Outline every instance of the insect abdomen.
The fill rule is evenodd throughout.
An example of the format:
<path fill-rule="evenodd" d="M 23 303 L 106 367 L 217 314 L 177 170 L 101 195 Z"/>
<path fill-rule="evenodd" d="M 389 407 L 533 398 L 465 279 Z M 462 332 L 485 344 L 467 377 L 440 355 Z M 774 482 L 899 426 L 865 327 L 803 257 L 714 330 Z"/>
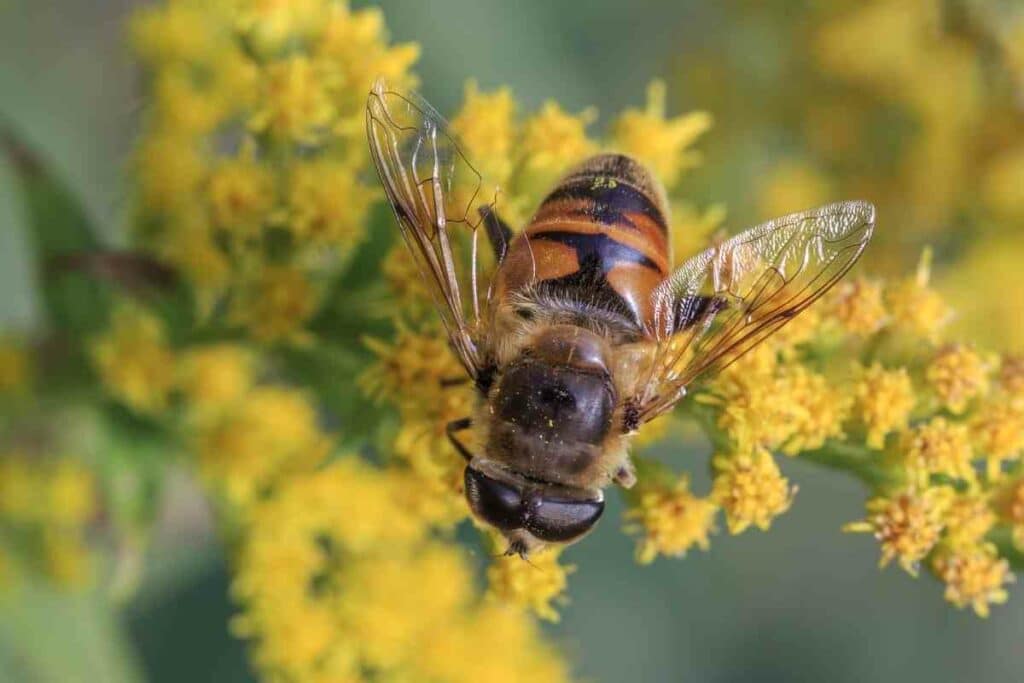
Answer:
<path fill-rule="evenodd" d="M 588 159 L 568 174 L 541 204 L 531 222 L 511 246 L 499 277 L 499 287 L 507 293 L 531 284 L 542 293 L 603 308 L 643 329 L 651 320 L 650 292 L 668 275 L 670 262 L 666 204 L 663 191 L 647 170 L 632 158 L 616 154 L 603 154 Z"/>

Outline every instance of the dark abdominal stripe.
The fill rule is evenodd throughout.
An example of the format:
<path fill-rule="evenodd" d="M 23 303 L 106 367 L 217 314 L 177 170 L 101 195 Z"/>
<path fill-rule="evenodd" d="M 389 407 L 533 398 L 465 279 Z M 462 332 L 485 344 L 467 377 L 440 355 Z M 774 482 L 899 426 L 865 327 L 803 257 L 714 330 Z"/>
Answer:
<path fill-rule="evenodd" d="M 606 275 L 612 268 L 621 263 L 634 263 L 642 265 L 660 273 L 656 264 L 644 254 L 632 247 L 617 241 L 603 233 L 587 233 L 553 230 L 535 232 L 530 235 L 531 239 L 547 240 L 560 243 L 575 249 L 581 271 L 586 263 L 599 268 L 602 275 Z"/>
<path fill-rule="evenodd" d="M 588 175 L 571 180 L 554 191 L 546 198 L 545 203 L 566 199 L 583 200 L 590 204 L 590 208 L 576 210 L 590 216 L 604 225 L 621 224 L 635 229 L 633 222 L 628 219 L 625 214 L 630 213 L 643 214 L 655 222 L 667 234 L 666 221 L 660 210 L 645 193 L 633 186 L 611 176 L 601 183 L 601 177 Z"/>
<path fill-rule="evenodd" d="M 616 317 L 630 321 L 631 325 L 641 325 L 636 312 L 609 283 L 606 276 L 616 265 L 630 263 L 639 264 L 660 273 L 653 261 L 632 247 L 621 243 L 602 233 L 580 233 L 564 231 L 534 232 L 532 239 L 553 241 L 573 248 L 577 254 L 578 269 L 571 274 L 537 283 L 538 292 L 545 295 L 592 306 L 608 311 Z"/>

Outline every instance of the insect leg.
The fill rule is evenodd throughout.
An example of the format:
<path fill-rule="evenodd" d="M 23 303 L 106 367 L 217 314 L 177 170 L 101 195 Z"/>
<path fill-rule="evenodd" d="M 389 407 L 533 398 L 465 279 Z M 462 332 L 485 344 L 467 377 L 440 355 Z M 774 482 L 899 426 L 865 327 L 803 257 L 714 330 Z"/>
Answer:
<path fill-rule="evenodd" d="M 474 456 L 469 451 L 461 441 L 456 437 L 456 433 L 467 429 L 472 426 L 472 421 L 469 416 L 449 422 L 446 427 L 446 433 L 453 446 L 456 450 L 467 462 L 472 460 Z"/>
<path fill-rule="evenodd" d="M 512 229 L 488 206 L 482 206 L 479 209 L 485 230 L 493 249 L 497 263 L 501 264 L 507 252 L 509 242 L 512 236 Z"/>

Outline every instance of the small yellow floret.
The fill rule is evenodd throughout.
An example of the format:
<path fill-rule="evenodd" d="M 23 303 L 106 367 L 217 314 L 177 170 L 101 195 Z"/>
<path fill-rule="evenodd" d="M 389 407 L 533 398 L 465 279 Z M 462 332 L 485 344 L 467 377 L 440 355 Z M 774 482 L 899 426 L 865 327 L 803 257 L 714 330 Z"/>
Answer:
<path fill-rule="evenodd" d="M 271 62 L 265 69 L 265 74 L 261 80 L 264 90 L 260 107 L 249 122 L 251 128 L 291 142 L 312 143 L 318 142 L 327 132 L 337 113 L 329 91 L 335 86 L 336 74 L 330 70 L 304 56 L 296 55 L 286 60 Z"/>
<path fill-rule="evenodd" d="M 968 347 L 960 345 L 950 345 L 940 350 L 926 369 L 926 378 L 941 401 L 953 414 L 960 414 L 964 412 L 970 400 L 985 393 L 988 388 L 989 364 L 976 352 Z"/>
<path fill-rule="evenodd" d="M 662 483 L 642 478 L 638 483 L 625 517 L 627 531 L 639 535 L 635 558 L 642 564 L 649 564 L 659 555 L 674 557 L 684 556 L 691 547 L 696 546 L 705 551 L 710 545 L 709 537 L 714 529 L 718 506 L 709 499 L 703 499 L 693 495 L 689 488 L 689 479 L 684 474 L 673 483 Z"/>
<path fill-rule="evenodd" d="M 655 79 L 647 88 L 647 105 L 645 109 L 628 109 L 619 116 L 612 128 L 612 143 L 619 151 L 633 156 L 650 167 L 658 179 L 668 187 L 673 187 L 683 172 L 697 165 L 700 160 L 699 154 L 689 149 L 703 133 L 711 127 L 712 117 L 704 112 L 695 112 L 671 118 L 666 118 L 666 87 L 664 82 Z"/>
<path fill-rule="evenodd" d="M 556 622 L 560 619 L 555 604 L 566 602 L 567 577 L 575 571 L 576 566 L 559 564 L 558 560 L 560 553 L 558 549 L 548 549 L 530 556 L 528 563 L 516 556 L 497 557 L 488 567 L 487 574 L 490 595 L 502 601 L 512 603 L 527 608 L 543 620 Z"/>
<path fill-rule="evenodd" d="M 941 295 L 929 286 L 930 277 L 931 251 L 926 249 L 922 256 L 915 276 L 895 283 L 885 292 L 885 302 L 891 314 L 893 324 L 900 329 L 933 342 L 937 341 L 946 325 L 951 321 L 953 312 Z"/>
<path fill-rule="evenodd" d="M 233 303 L 232 315 L 236 321 L 246 326 L 257 340 L 268 342 L 291 338 L 301 338 L 301 328 L 317 309 L 320 297 L 308 278 L 300 269 L 287 266 L 273 266 L 267 265 L 262 267 L 256 280 L 248 284 Z"/>
<path fill-rule="evenodd" d="M 991 605 L 1005 603 L 1009 596 L 1004 586 L 1015 581 L 1008 562 L 999 556 L 995 547 L 990 543 L 980 543 L 971 547 L 955 550 L 945 551 L 937 554 L 933 562 L 933 569 L 942 581 L 946 583 L 945 599 L 960 609 L 970 606 L 979 617 L 988 617 Z"/>
<path fill-rule="evenodd" d="M 830 313 L 848 333 L 864 337 L 870 336 L 879 330 L 886 322 L 888 314 L 883 303 L 882 287 L 880 283 L 862 278 L 849 282 L 844 282 L 835 288 L 835 293 L 831 298 Z"/>
<path fill-rule="evenodd" d="M 320 160 L 295 165 L 291 174 L 288 193 L 289 213 L 288 225 L 300 244 L 324 245 L 339 248 L 346 253 L 354 248 L 364 234 L 367 211 L 377 196 L 375 191 L 361 184 L 358 177 L 358 169 L 347 164 L 330 161 Z"/>
<path fill-rule="evenodd" d="M 973 451 L 967 426 L 959 423 L 953 423 L 942 417 L 934 417 L 930 421 L 904 433 L 901 444 L 901 451 L 904 464 L 912 482 L 921 487 L 927 486 L 931 475 L 940 474 L 970 482 L 975 481 L 976 473 L 972 466 Z"/>
<path fill-rule="evenodd" d="M 110 329 L 92 344 L 92 359 L 105 386 L 118 399 L 136 411 L 144 413 L 155 413 L 165 409 L 175 382 L 175 358 L 165 339 L 165 331 L 161 320 L 137 306 L 125 304 L 115 309 Z"/>
<path fill-rule="evenodd" d="M 209 180 L 208 193 L 213 220 L 218 227 L 231 231 L 242 237 L 257 237 L 275 201 L 274 177 L 269 168 L 244 156 L 221 162 L 212 172 Z"/>
<path fill-rule="evenodd" d="M 184 356 L 181 371 L 180 387 L 190 408 L 198 414 L 208 414 L 230 408 L 250 390 L 253 380 L 253 359 L 251 353 L 240 346 L 223 343 L 193 348 Z"/>
<path fill-rule="evenodd" d="M 712 463 L 716 472 L 710 498 L 724 510 L 730 534 L 739 534 L 752 525 L 764 530 L 768 529 L 773 519 L 790 508 L 796 490 L 781 473 L 770 453 L 761 447 L 747 453 L 714 456 Z"/>
<path fill-rule="evenodd" d="M 482 92 L 475 81 L 469 81 L 465 86 L 464 102 L 460 111 L 451 121 L 452 128 L 465 146 L 465 153 L 483 176 L 490 181 L 503 186 L 508 182 L 512 172 L 513 139 L 516 131 L 515 116 L 515 104 L 509 88 L 501 88 L 492 92 Z"/>
<path fill-rule="evenodd" d="M 859 418 L 867 428 L 867 445 L 875 450 L 883 448 L 886 436 L 891 432 L 904 429 L 916 402 L 916 397 L 910 377 L 905 367 L 888 371 L 876 362 L 869 368 L 864 370 L 855 388 L 856 410 Z"/>
<path fill-rule="evenodd" d="M 913 576 L 917 575 L 920 562 L 938 542 L 945 525 L 945 515 L 950 503 L 951 494 L 948 489 L 931 488 L 920 492 L 909 490 L 891 497 L 879 497 L 869 500 L 866 505 L 867 517 L 862 521 L 845 525 L 844 531 L 872 533 L 879 542 L 882 551 L 879 566 L 884 567 L 896 558 L 902 568 Z"/>

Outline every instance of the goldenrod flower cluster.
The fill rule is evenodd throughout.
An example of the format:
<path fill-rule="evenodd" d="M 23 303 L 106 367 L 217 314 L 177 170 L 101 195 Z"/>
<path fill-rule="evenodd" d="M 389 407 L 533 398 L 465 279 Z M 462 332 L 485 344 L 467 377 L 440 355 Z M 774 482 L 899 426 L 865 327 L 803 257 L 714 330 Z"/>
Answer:
<path fill-rule="evenodd" d="M 471 559 L 463 549 L 431 534 L 431 522 L 408 503 L 411 480 L 394 468 L 380 470 L 352 456 L 343 456 L 320 470 L 291 478 L 272 494 L 250 508 L 245 521 L 247 532 L 239 551 L 232 592 L 246 607 L 232 623 L 234 633 L 254 640 L 254 658 L 260 670 L 273 679 L 304 681 L 351 681 L 389 679 L 464 681 L 567 680 L 567 671 L 523 611 L 491 603 L 475 590 Z"/>
<path fill-rule="evenodd" d="M 68 457 L 54 458 L 27 451 L 0 453 L 0 567 L 0 589 L 21 578 L 41 574 L 50 578 L 59 585 L 70 587 L 80 586 L 91 578 L 93 566 L 93 553 L 88 544 L 89 525 L 93 523 L 99 510 L 97 484 L 91 471 L 82 462 Z"/>
<path fill-rule="evenodd" d="M 775 451 L 844 470 L 862 479 L 872 491 L 865 520 L 847 526 L 849 530 L 871 532 L 880 542 L 883 565 L 895 560 L 912 575 L 923 562 L 947 585 L 946 599 L 959 607 L 970 606 L 985 616 L 989 605 L 1006 599 L 1004 585 L 1013 580 L 1006 554 L 1015 552 L 995 544 L 1001 525 L 1014 527 L 1014 493 L 1024 447 L 1024 412 L 1014 394 L 1020 361 L 982 354 L 968 345 L 947 343 L 950 308 L 929 284 L 927 252 L 915 275 L 893 281 L 856 279 L 830 293 L 812 308 L 796 332 L 782 332 L 698 390 L 691 408 L 703 423 L 719 453 L 711 460 L 716 472 L 710 497 L 723 509 L 729 531 L 737 534 L 752 525 L 764 528 L 791 505 L 793 491 L 768 452 Z M 652 525 L 647 540 L 657 538 L 658 527 Z M 1004 367 L 1000 378 L 995 372 L 1001 361 Z"/>
<path fill-rule="evenodd" d="M 303 327 L 317 311 L 326 281 L 340 270 L 363 237 L 367 210 L 379 193 L 364 173 L 367 157 L 363 128 L 365 96 L 377 75 L 386 77 L 399 88 L 415 82 L 408 70 L 419 54 L 416 45 L 388 45 L 379 9 L 351 10 L 342 2 L 315 0 L 293 3 L 184 1 L 152 6 L 137 13 L 131 23 L 132 42 L 145 67 L 149 94 L 145 130 L 136 155 L 139 224 L 143 243 L 180 269 L 196 292 L 201 313 L 208 315 L 225 304 L 233 323 L 250 331 L 257 340 L 301 339 Z"/>

